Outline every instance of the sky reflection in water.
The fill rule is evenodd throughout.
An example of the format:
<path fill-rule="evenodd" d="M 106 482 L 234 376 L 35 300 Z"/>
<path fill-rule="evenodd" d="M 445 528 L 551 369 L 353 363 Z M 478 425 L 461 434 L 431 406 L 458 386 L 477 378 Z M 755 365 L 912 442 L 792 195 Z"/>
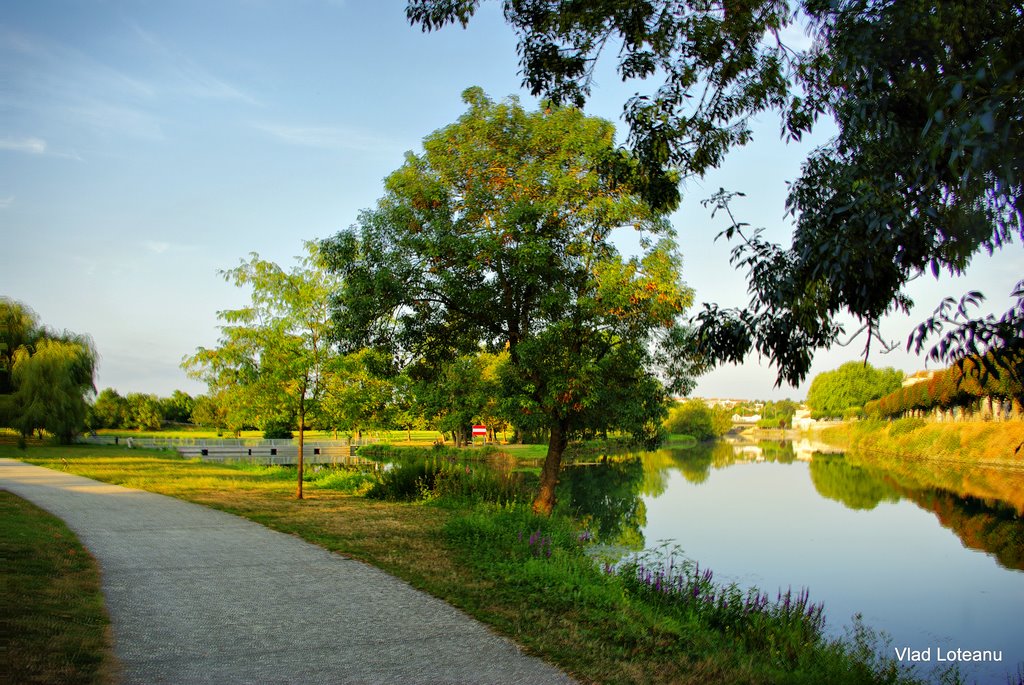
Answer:
<path fill-rule="evenodd" d="M 1024 493 L 1024 474 L 1017 472 L 958 473 L 947 465 L 882 468 L 839 456 L 816 456 L 813 462 L 797 460 L 791 446 L 767 443 L 744 450 L 722 443 L 685 450 L 664 450 L 645 454 L 632 464 L 570 469 L 563 475 L 562 505 L 588 517 L 607 541 L 635 549 L 668 540 L 682 548 L 685 555 L 714 570 L 717 578 L 767 590 L 809 587 L 812 601 L 824 601 L 830 630 L 839 635 L 859 611 L 867 625 L 891 634 L 893 647 L 987 649 L 1004 650 L 1002 664 L 961 664 L 968 681 L 1000 682 L 1024 660 L 1024 503 L 1014 493 Z"/>

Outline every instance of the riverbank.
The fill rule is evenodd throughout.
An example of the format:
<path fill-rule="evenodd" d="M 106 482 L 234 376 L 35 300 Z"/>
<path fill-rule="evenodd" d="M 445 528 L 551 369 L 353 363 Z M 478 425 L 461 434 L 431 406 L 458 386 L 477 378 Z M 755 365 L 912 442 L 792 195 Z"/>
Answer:
<path fill-rule="evenodd" d="M 534 517 L 526 504 L 473 504 L 442 498 L 406 503 L 370 500 L 356 494 L 366 483 L 341 471 L 310 472 L 306 501 L 291 498 L 294 471 L 285 468 L 211 464 L 180 459 L 161 452 L 80 446 L 31 448 L 26 452 L 0 446 L 0 454 L 106 481 L 170 495 L 234 513 L 280 531 L 293 534 L 330 550 L 369 562 L 458 607 L 584 682 L 705 683 L 907 683 L 920 682 L 896 671 L 891 662 L 881 662 L 860 643 L 832 641 L 821 634 L 814 607 L 784 595 L 778 603 L 754 596 L 734 597 L 729 588 L 677 568 L 677 576 L 659 576 L 656 565 L 620 569 L 603 568 L 587 554 L 588 536 L 572 519 Z"/>
<path fill-rule="evenodd" d="M 985 421 L 946 423 L 933 423 L 914 418 L 906 418 L 893 421 L 869 420 L 848 423 L 820 431 L 820 438 L 827 443 L 868 456 L 936 460 L 999 467 L 1024 468 L 1024 422 L 1017 421 L 997 422 Z"/>

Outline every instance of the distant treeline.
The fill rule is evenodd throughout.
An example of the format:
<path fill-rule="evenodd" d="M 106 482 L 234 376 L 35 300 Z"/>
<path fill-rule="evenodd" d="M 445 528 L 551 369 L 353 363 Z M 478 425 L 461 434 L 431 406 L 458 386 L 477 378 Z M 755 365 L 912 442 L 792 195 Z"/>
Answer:
<path fill-rule="evenodd" d="M 912 417 L 924 418 L 930 415 L 940 420 L 949 420 L 977 415 L 987 418 L 1020 420 L 1024 411 L 1024 354 L 968 358 L 944 370 L 937 371 L 929 378 L 901 388 L 877 400 L 866 403 L 864 408 L 866 416 L 879 418 Z"/>

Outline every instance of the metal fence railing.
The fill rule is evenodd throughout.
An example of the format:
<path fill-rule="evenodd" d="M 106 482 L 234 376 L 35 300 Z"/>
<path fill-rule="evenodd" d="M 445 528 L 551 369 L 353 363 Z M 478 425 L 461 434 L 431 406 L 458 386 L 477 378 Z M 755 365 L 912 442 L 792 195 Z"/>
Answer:
<path fill-rule="evenodd" d="M 80 442 L 101 445 L 121 445 L 137 447 L 162 448 L 195 447 L 289 447 L 298 445 L 298 439 L 226 438 L 202 438 L 174 437 L 164 438 L 99 435 L 85 435 L 80 438 Z M 356 447 L 375 443 L 376 440 L 369 438 L 350 440 L 307 440 L 303 443 L 308 447 L 327 447 L 341 445 Z"/>
<path fill-rule="evenodd" d="M 215 462 L 242 461 L 266 464 L 290 465 L 297 463 L 298 451 L 298 439 L 270 439 L 248 438 L 238 439 L 196 438 L 178 437 L 170 438 L 94 435 L 88 435 L 81 438 L 82 443 L 101 445 L 116 445 L 128 448 L 144 448 L 173 449 L 183 457 Z M 348 441 L 304 441 L 304 462 L 310 464 L 353 465 L 372 462 L 356 456 L 357 448 L 374 441 L 364 439 Z"/>

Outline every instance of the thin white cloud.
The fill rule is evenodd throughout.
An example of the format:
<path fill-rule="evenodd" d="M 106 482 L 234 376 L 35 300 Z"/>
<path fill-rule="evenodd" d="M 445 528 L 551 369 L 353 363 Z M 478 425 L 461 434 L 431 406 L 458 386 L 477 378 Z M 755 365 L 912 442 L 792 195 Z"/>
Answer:
<path fill-rule="evenodd" d="M 327 150 L 344 150 L 364 152 L 382 152 L 390 154 L 399 151 L 399 146 L 390 140 L 344 127 L 316 126 L 297 126 L 261 123 L 254 123 L 253 127 L 285 143 Z"/>
<path fill-rule="evenodd" d="M 45 154 L 47 150 L 47 144 L 45 140 L 33 137 L 27 137 L 25 138 L 8 138 L 0 139 L 0 150 L 4 150 L 39 155 Z"/>
<path fill-rule="evenodd" d="M 257 100 L 240 88 L 211 72 L 193 60 L 169 46 L 155 35 L 136 24 L 130 23 L 131 28 L 147 47 L 162 61 L 172 77 L 167 87 L 179 90 L 189 96 L 205 99 L 236 101 L 251 105 L 258 105 Z"/>
<path fill-rule="evenodd" d="M 0 150 L 3 150 L 41 156 L 54 157 L 83 161 L 81 157 L 74 151 L 68 152 L 53 151 L 44 139 L 32 137 L 18 139 L 0 139 Z"/>
<path fill-rule="evenodd" d="M 160 255 L 170 252 L 191 252 L 197 249 L 195 245 L 190 245 L 157 240 L 146 240 L 141 242 L 142 247 L 153 254 Z"/>
<path fill-rule="evenodd" d="M 114 134 L 150 140 L 164 140 L 164 135 L 161 120 L 143 109 L 96 101 L 66 107 L 66 111 L 75 122 L 86 125 L 92 129 Z"/>
<path fill-rule="evenodd" d="M 144 241 L 143 245 L 148 250 L 156 254 L 162 254 L 171 248 L 171 243 L 160 241 Z"/>
<path fill-rule="evenodd" d="M 12 206 L 15 200 L 15 196 L 7 196 L 9 197 L 0 198 L 0 210 L 7 209 Z"/>

